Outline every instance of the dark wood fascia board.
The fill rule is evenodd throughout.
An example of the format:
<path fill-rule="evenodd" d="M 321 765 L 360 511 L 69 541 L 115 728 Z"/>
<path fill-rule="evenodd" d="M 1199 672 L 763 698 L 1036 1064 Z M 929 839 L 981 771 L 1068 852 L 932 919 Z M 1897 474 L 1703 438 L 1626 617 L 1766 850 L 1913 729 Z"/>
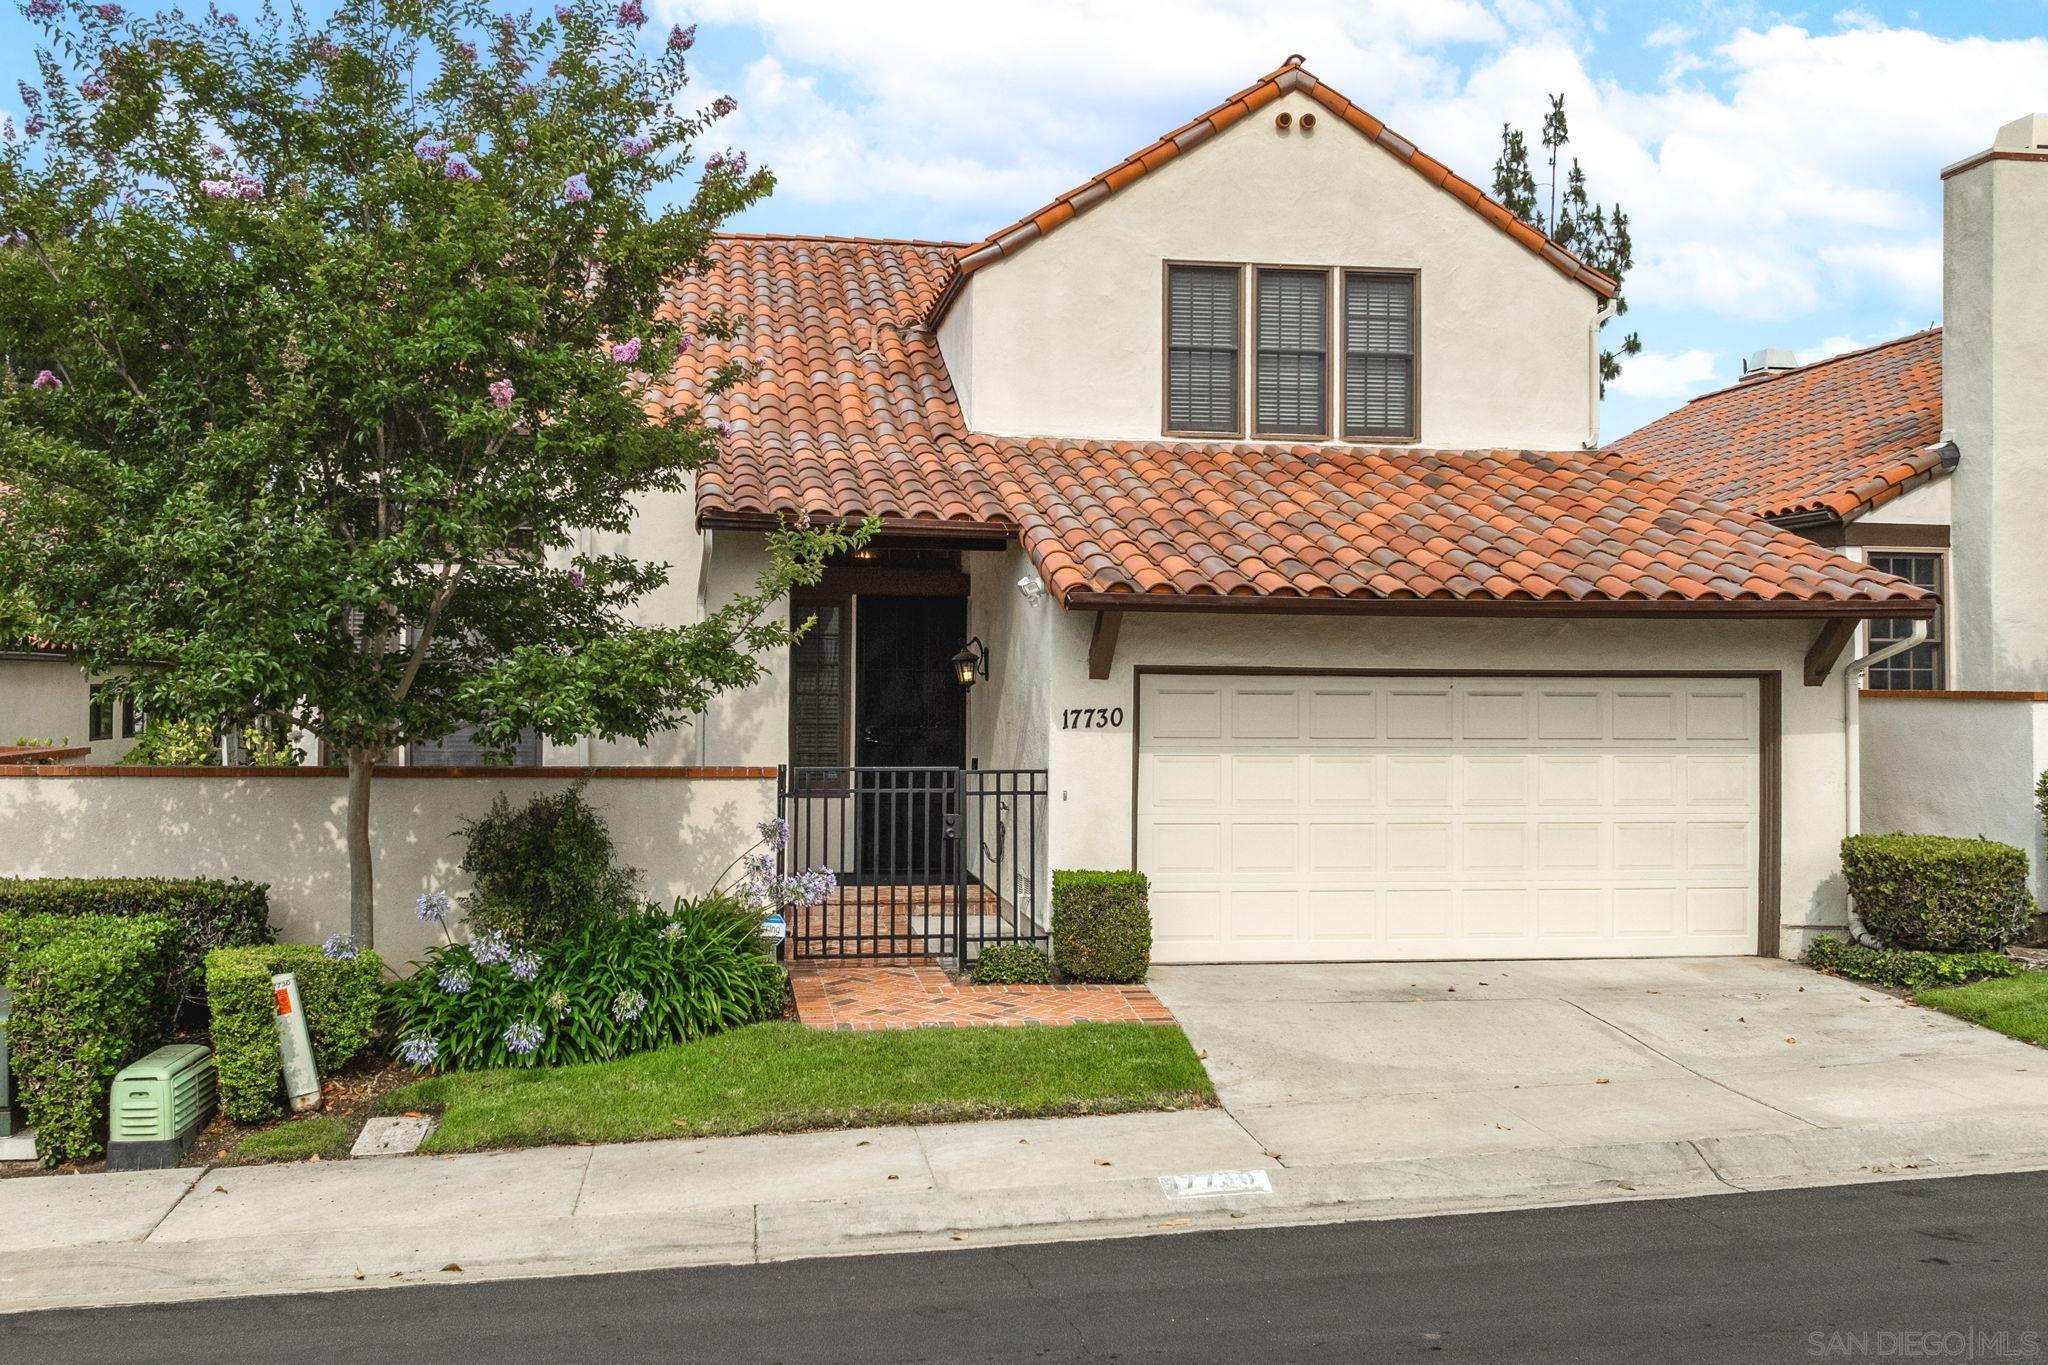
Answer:
<path fill-rule="evenodd" d="M 1804 686 L 1818 687 L 1824 684 L 1844 650 L 1855 636 L 1859 623 L 1855 618 L 1835 618 L 1825 623 L 1817 633 L 1814 642 L 1805 656 L 1803 672 Z"/>
<path fill-rule="evenodd" d="M 1940 607 L 1937 599 L 1896 602 L 1851 601 L 1681 600 L 1652 599 L 1628 600 L 1285 597 L 1264 595 L 1180 594 L 1073 591 L 1066 595 L 1064 605 L 1073 610 L 1238 613 L 1277 615 L 1341 615 L 1443 617 L 1583 617 L 1613 619 L 1671 619 L 1732 618 L 1798 620 L 1931 619 Z"/>
<path fill-rule="evenodd" d="M 969 549 L 1006 549 L 1016 538 L 1016 529 L 1007 523 L 883 517 L 878 519 L 882 537 L 948 542 Z M 783 513 L 713 510 L 698 512 L 697 523 L 702 530 L 774 531 L 786 525 L 793 514 Z M 839 519 L 842 525 L 856 526 L 862 521 L 862 514 L 848 514 Z"/>
<path fill-rule="evenodd" d="M 1122 622 L 1121 611 L 1104 610 L 1096 613 L 1091 634 L 1088 657 L 1088 673 L 1090 680 L 1108 680 L 1112 671 L 1117 641 Z"/>

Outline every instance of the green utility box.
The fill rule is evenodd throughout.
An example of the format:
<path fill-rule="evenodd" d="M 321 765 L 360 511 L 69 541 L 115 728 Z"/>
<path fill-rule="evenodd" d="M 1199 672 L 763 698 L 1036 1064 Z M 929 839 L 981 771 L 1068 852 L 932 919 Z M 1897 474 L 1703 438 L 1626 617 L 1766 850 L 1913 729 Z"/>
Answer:
<path fill-rule="evenodd" d="M 206 1126 L 214 1113 L 216 1097 L 216 1066 L 211 1050 L 199 1044 L 172 1044 L 158 1049 L 122 1070 L 113 1081 L 109 1120 L 108 1166 L 110 1170 L 156 1169 L 178 1165 L 189 1142 Z"/>
<path fill-rule="evenodd" d="M 6 1031 L 11 1013 L 12 996 L 6 989 L 0 987 L 0 1138 L 12 1136 L 18 1131 L 19 1125 L 13 1106 L 11 1078 Z"/>

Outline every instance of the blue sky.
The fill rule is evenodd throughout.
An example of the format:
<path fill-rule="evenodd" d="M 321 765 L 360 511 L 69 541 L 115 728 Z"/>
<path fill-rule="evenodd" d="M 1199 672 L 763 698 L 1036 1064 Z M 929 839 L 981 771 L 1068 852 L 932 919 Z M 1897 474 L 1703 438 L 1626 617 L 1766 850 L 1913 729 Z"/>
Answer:
<path fill-rule="evenodd" d="M 653 35 L 673 20 L 701 25 L 695 63 L 704 97 L 734 93 L 741 109 L 720 134 L 778 172 L 782 188 L 742 222 L 750 228 L 971 240 L 1031 210 L 1300 51 L 1317 74 L 1468 177 L 1486 184 L 1503 119 L 1535 129 L 1549 92 L 1565 92 L 1578 153 L 1599 198 L 1621 200 L 1634 219 L 1637 266 L 1627 286 L 1646 352 L 1609 392 L 1603 427 L 1613 437 L 1738 374 L 1742 356 L 1771 345 L 1811 358 L 1918 329 L 1940 319 L 1940 167 L 1988 145 L 1997 125 L 2048 103 L 2048 0 L 1797 8 L 1701 0 L 1593 4 L 1551 0 L 1015 0 L 647 0 Z M 0 76 L 29 75 L 33 29 L 11 9 L 0 20 Z"/>

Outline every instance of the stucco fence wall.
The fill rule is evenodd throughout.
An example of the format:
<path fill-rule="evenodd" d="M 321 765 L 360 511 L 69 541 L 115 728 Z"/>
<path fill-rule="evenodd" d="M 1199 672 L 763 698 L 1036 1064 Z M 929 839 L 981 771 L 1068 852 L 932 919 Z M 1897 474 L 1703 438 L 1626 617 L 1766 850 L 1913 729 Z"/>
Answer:
<path fill-rule="evenodd" d="M 2048 698 L 2026 693 L 1866 694 L 1860 703 L 1862 827 L 1866 833 L 1905 832 L 1988 838 L 2020 847 L 2028 854 L 2036 900 L 2048 895 L 2042 827 L 2034 796 L 2035 783 L 2048 764 Z"/>
<path fill-rule="evenodd" d="M 14 769 L 0 769 L 0 876 L 237 876 L 270 884 L 271 923 L 282 939 L 315 942 L 349 927 L 349 881 L 344 841 L 345 775 L 334 769 Z M 515 804 L 588 776 L 588 797 L 607 822 L 623 861 L 642 871 L 642 892 L 651 899 L 701 893 L 755 838 L 754 826 L 775 812 L 775 781 L 772 769 L 524 769 L 498 773 L 424 769 L 380 771 L 372 784 L 371 825 L 377 900 L 376 947 L 390 965 L 401 966 L 441 939 L 435 927 L 417 920 L 414 901 L 426 890 L 466 891 L 456 828 L 503 792 Z"/>

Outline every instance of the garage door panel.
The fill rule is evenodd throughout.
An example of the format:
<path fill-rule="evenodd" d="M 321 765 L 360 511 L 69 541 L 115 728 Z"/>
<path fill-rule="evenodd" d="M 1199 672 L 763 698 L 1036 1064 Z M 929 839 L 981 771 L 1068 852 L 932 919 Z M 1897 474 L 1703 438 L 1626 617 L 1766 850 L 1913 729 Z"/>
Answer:
<path fill-rule="evenodd" d="M 1307 758 L 1311 806 L 1319 809 L 1372 806 L 1376 798 L 1378 758 L 1372 755 L 1345 753 L 1310 754 Z"/>
<path fill-rule="evenodd" d="M 1293 809 L 1300 804 L 1301 792 L 1300 776 L 1304 760 L 1294 755 L 1239 754 L 1231 756 L 1228 762 L 1228 802 L 1238 809 L 1277 808 Z"/>
<path fill-rule="evenodd" d="M 1235 873 L 1294 873 L 1301 863 L 1300 828 L 1295 822 L 1264 822 L 1240 821 L 1232 824 L 1230 831 L 1231 871 Z"/>
<path fill-rule="evenodd" d="M 1676 874 L 1680 869 L 1681 827 L 1675 822 L 1620 821 L 1615 824 L 1615 867 L 1624 872 Z"/>
<path fill-rule="evenodd" d="M 1453 736 L 1453 698 L 1451 685 L 1446 684 L 1439 687 L 1421 688 L 1410 686 L 1389 687 L 1385 692 L 1386 738 L 1394 740 L 1450 740 Z"/>
<path fill-rule="evenodd" d="M 1225 825 L 1216 821 L 1160 821 L 1155 824 L 1153 851 L 1155 875 L 1163 877 L 1218 874 L 1223 870 L 1221 857 L 1225 842 Z"/>
<path fill-rule="evenodd" d="M 1452 942 L 1457 937 L 1455 895 L 1448 887 L 1390 888 L 1383 897 L 1386 906 L 1387 936 L 1390 940 L 1409 939 L 1427 939 L 1442 943 Z"/>
<path fill-rule="evenodd" d="M 1224 759 L 1214 754 L 1153 754 L 1144 758 L 1148 788 L 1153 794 L 1152 805 L 1162 808 L 1181 808 L 1208 811 L 1218 808 L 1222 803 Z"/>
<path fill-rule="evenodd" d="M 1376 692 L 1370 689 L 1316 688 L 1310 692 L 1308 712 L 1308 737 L 1313 740 L 1366 740 L 1379 738 L 1379 701 Z"/>
<path fill-rule="evenodd" d="M 1601 693 L 1588 689 L 1540 688 L 1538 692 L 1538 715 L 1537 738 L 1542 741 L 1598 740 L 1605 736 L 1605 709 Z"/>
<path fill-rule="evenodd" d="M 1670 807 L 1679 800 L 1681 759 L 1674 756 L 1651 756 L 1621 755 L 1614 758 L 1613 767 L 1615 800 L 1617 805 L 1638 809 L 1649 807 Z"/>
<path fill-rule="evenodd" d="M 1279 689 L 1239 690 L 1232 694 L 1230 735 L 1234 740 L 1296 739 L 1302 737 L 1300 695 L 1293 687 Z"/>
<path fill-rule="evenodd" d="M 1393 873 L 1417 873 L 1448 874 L 1452 870 L 1453 826 L 1448 822 L 1398 822 L 1387 825 L 1387 869 Z"/>
<path fill-rule="evenodd" d="M 1309 893 L 1309 939 L 1312 944 L 1332 944 L 1355 945 L 1376 943 L 1384 937 L 1380 916 L 1379 893 L 1370 887 L 1340 887 L 1317 888 Z"/>
<path fill-rule="evenodd" d="M 1222 688 L 1214 685 L 1177 684 L 1160 688 L 1145 700 L 1147 729 L 1156 737 L 1163 740 L 1203 739 L 1212 740 L 1222 739 Z"/>
<path fill-rule="evenodd" d="M 1737 691 L 1695 691 L 1687 695 L 1685 738 L 1689 740 L 1749 740 L 1754 738 L 1753 722 L 1756 714 L 1748 694 Z"/>
<path fill-rule="evenodd" d="M 1529 804 L 1531 788 L 1531 758 L 1521 755 L 1467 755 L 1459 756 L 1457 764 L 1461 780 L 1460 793 L 1464 806 L 1477 808 L 1520 807 Z"/>
<path fill-rule="evenodd" d="M 1390 807 L 1447 809 L 1452 805 L 1452 776 L 1453 760 L 1450 755 L 1416 755 L 1402 753 L 1391 755 L 1384 760 L 1387 803 Z"/>
<path fill-rule="evenodd" d="M 1163 960 L 1204 960 L 1199 953 L 1221 942 L 1223 893 L 1220 889 L 1177 890 L 1154 887 L 1150 897 L 1156 958 Z M 1178 958 L 1174 949 L 1187 944 L 1198 955 Z"/>
<path fill-rule="evenodd" d="M 1547 809 L 1570 807 L 1593 807 L 1602 804 L 1602 783 L 1603 761 L 1599 756 L 1540 754 L 1535 759 L 1537 778 L 1537 805 Z"/>
<path fill-rule="evenodd" d="M 1240 944 L 1260 943 L 1291 944 L 1299 938 L 1303 894 L 1290 890 L 1235 890 L 1226 901 L 1226 928 L 1232 940 Z"/>
<path fill-rule="evenodd" d="M 1464 935 L 1471 938 L 1520 940 L 1531 936 L 1531 895 L 1525 888 L 1472 888 L 1465 891 L 1461 898 L 1461 927 Z"/>
<path fill-rule="evenodd" d="M 1464 694 L 1462 735 L 1463 739 L 1524 741 L 1530 737 L 1529 694 L 1523 690 L 1474 690 Z"/>
<path fill-rule="evenodd" d="M 1373 822 L 1339 822 L 1319 821 L 1309 825 L 1309 854 L 1307 870 L 1319 884 L 1322 879 L 1372 871 L 1379 865 L 1378 848 L 1381 826 Z"/>
<path fill-rule="evenodd" d="M 1622 690 L 1614 695 L 1611 710 L 1612 722 L 1610 734 L 1615 740 L 1675 740 L 1679 738 L 1679 697 L 1672 689 Z"/>
<path fill-rule="evenodd" d="M 1693 806 L 1749 807 L 1753 802 L 1758 788 L 1754 762 L 1746 756 L 1689 756 L 1685 763 L 1687 803 Z"/>

